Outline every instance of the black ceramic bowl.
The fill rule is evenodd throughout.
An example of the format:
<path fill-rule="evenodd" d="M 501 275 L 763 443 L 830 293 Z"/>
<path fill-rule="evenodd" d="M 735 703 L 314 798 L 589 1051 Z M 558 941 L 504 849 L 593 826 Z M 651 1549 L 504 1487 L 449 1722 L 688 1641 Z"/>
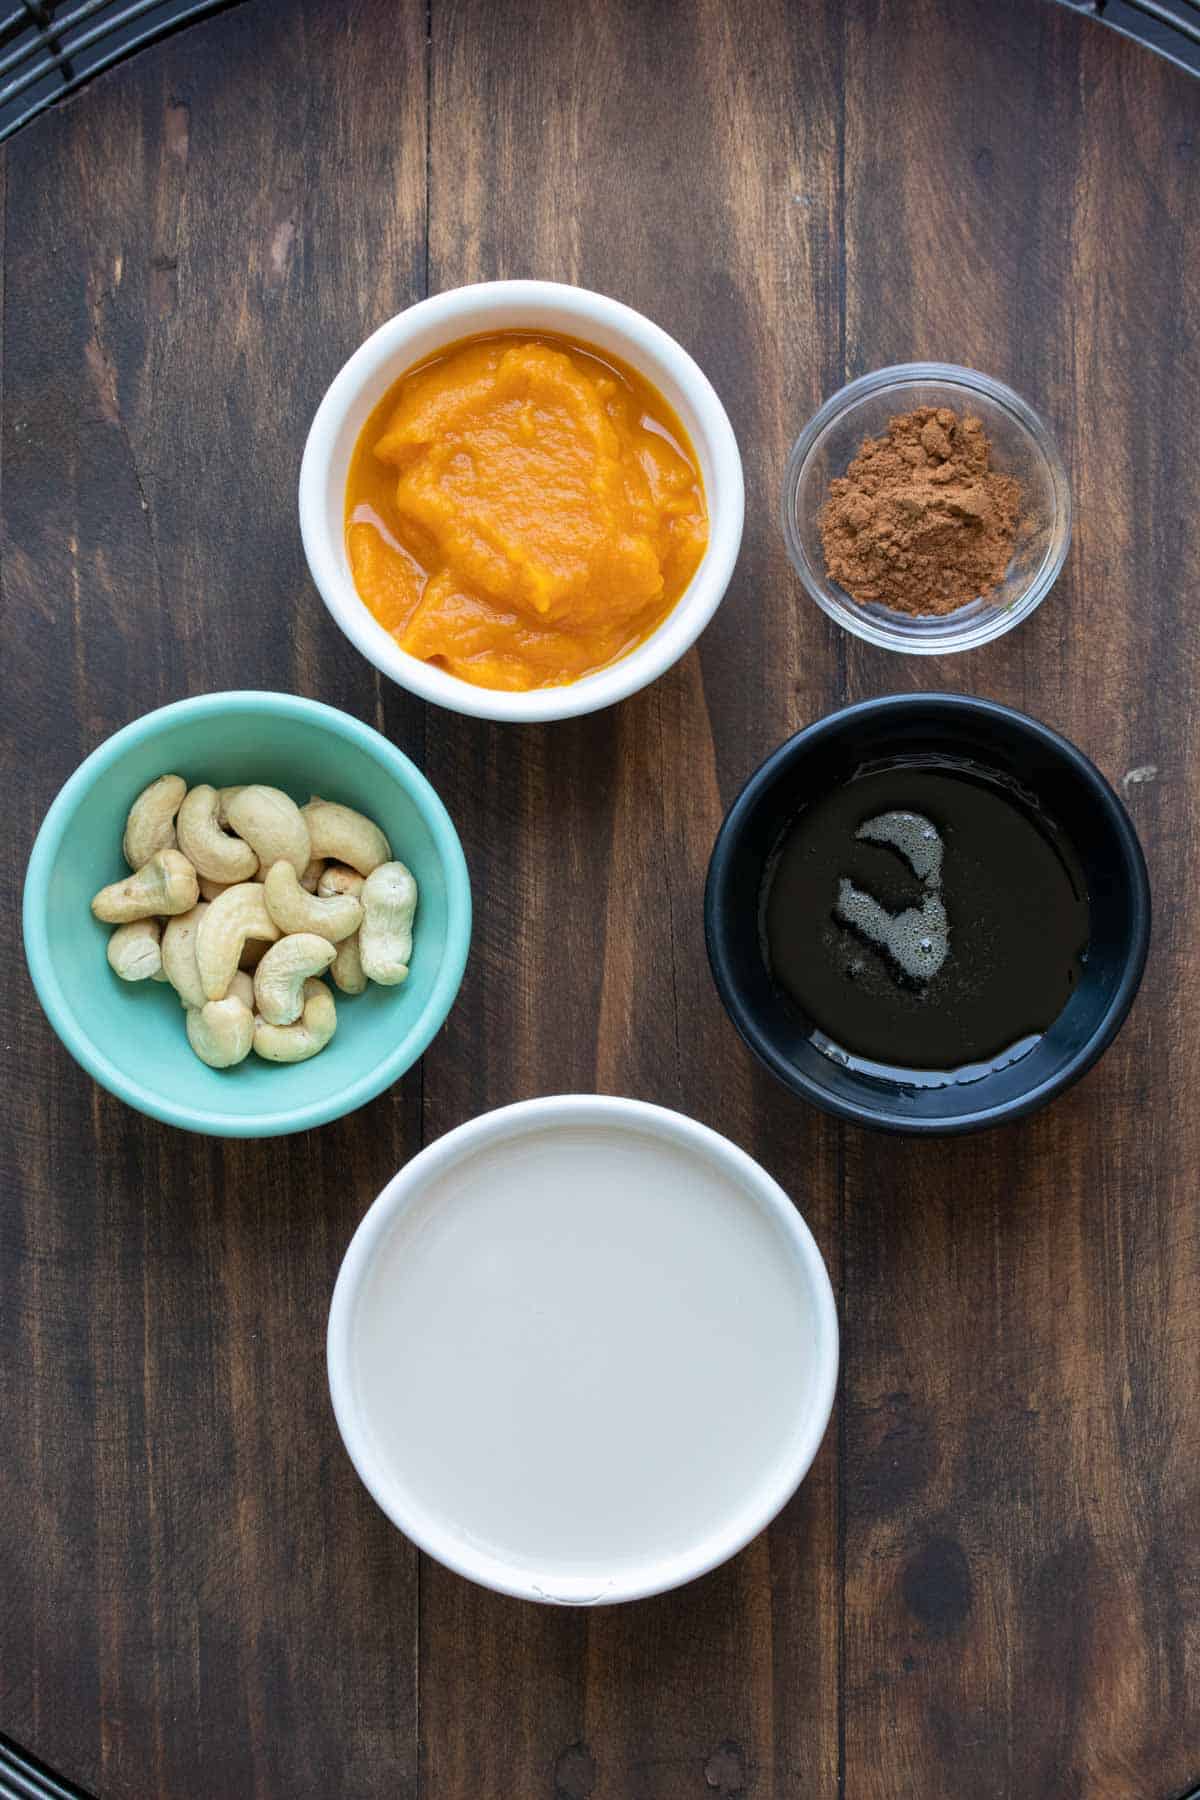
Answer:
<path fill-rule="evenodd" d="M 1150 894 L 1143 853 L 1124 807 L 1097 768 L 1067 740 L 1026 715 L 994 703 L 955 694 L 888 696 L 845 708 L 801 731 L 771 755 L 746 784 L 723 823 L 711 858 L 704 906 L 710 963 L 721 999 L 744 1040 L 781 1081 L 820 1108 L 852 1121 L 890 1131 L 933 1134 L 971 1131 L 1024 1116 L 1077 1080 L 1111 1043 L 1127 1014 L 1142 978 L 1150 935 Z M 967 760 L 1024 790 L 1069 839 L 1085 871 L 1090 908 L 1090 936 L 1082 979 L 1059 1017 L 1023 1058 L 972 1081 L 933 1086 L 904 1085 L 848 1068 L 814 1046 L 808 1024 L 771 979 L 761 936 L 761 897 L 767 865 L 783 833 L 807 803 L 848 779 L 864 765 L 916 752 Z"/>

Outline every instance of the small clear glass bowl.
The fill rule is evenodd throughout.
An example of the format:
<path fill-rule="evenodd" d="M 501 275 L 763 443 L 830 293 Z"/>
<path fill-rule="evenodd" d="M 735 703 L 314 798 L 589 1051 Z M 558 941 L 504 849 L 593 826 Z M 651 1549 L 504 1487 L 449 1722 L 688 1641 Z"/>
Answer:
<path fill-rule="evenodd" d="M 1027 403 L 1005 385 L 974 370 L 938 362 L 889 366 L 851 382 L 823 404 L 794 444 L 786 469 L 781 520 L 788 554 L 807 592 L 830 617 L 856 636 L 887 649 L 918 655 L 939 655 L 973 648 L 1006 633 L 1037 608 L 1057 579 L 1069 548 L 1072 504 L 1065 468 L 1051 431 Z M 833 479 L 844 474 L 864 439 L 886 435 L 889 419 L 920 406 L 945 407 L 981 419 L 992 446 L 992 467 L 1019 480 L 1024 494 L 1012 559 L 1001 586 L 946 615 L 908 615 L 876 603 L 860 603 L 827 577 L 818 521 Z"/>

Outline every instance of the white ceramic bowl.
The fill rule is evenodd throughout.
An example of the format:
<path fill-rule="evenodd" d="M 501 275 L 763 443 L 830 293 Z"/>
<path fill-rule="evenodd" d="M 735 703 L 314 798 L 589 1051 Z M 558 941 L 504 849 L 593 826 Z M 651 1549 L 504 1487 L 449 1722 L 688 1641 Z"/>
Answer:
<path fill-rule="evenodd" d="M 684 349 L 653 322 L 618 301 L 576 287 L 540 281 L 503 281 L 458 288 L 420 302 L 385 323 L 350 357 L 325 394 L 310 429 L 301 468 L 299 502 L 302 537 L 312 576 L 333 618 L 364 656 L 399 685 L 453 711 L 496 720 L 535 722 L 574 716 L 603 708 L 645 687 L 679 659 L 705 627 L 725 593 L 740 547 L 745 509 L 741 458 L 727 414 L 708 379 Z M 516 329 L 564 334 L 619 357 L 643 374 L 666 398 L 687 430 L 701 467 L 709 514 L 709 544 L 693 579 L 667 618 L 642 645 L 613 665 L 571 684 L 526 692 L 498 692 L 473 685 L 407 654 L 373 617 L 355 590 L 345 545 L 344 514 L 346 480 L 355 443 L 371 411 L 402 373 L 454 340 L 490 332 Z"/>
<path fill-rule="evenodd" d="M 837 1375 L 838 1335 L 833 1292 L 818 1248 L 791 1200 L 745 1152 L 694 1120 L 638 1101 L 598 1096 L 559 1096 L 520 1103 L 480 1117 L 428 1146 L 391 1181 L 366 1214 L 348 1249 L 333 1293 L 326 1349 L 335 1419 L 358 1473 L 384 1512 L 421 1548 L 459 1573 L 498 1591 L 545 1603 L 588 1605 L 629 1600 L 680 1586 L 734 1555 L 774 1518 L 808 1471 L 829 1420 Z"/>

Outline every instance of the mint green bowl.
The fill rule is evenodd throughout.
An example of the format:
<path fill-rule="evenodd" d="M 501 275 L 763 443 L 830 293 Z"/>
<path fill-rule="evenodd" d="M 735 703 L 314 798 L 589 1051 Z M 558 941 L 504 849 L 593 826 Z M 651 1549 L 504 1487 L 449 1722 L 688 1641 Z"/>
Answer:
<path fill-rule="evenodd" d="M 226 1137 L 270 1136 L 304 1130 L 340 1117 L 375 1097 L 412 1066 L 444 1022 L 461 983 L 471 937 L 471 886 L 459 838 L 441 800 L 410 760 L 377 732 L 334 708 L 296 696 L 271 692 L 229 692 L 182 700 L 138 719 L 101 744 L 72 775 L 53 802 L 34 844 L 24 885 L 23 930 L 29 968 L 41 1005 L 68 1051 L 106 1089 L 153 1118 L 188 1130 Z M 126 873 L 120 842 L 130 803 L 153 778 L 168 772 L 220 786 L 251 780 L 281 787 L 302 804 L 314 792 L 357 808 L 378 822 L 416 878 L 420 895 L 410 976 L 400 988 L 371 987 L 360 997 L 337 996 L 338 1028 L 324 1052 L 296 1066 L 269 1064 L 252 1056 L 233 1070 L 213 1071 L 195 1058 L 185 1036 L 183 1007 L 169 984 L 121 982 L 105 957 L 108 932 L 89 912 L 96 890 Z"/>

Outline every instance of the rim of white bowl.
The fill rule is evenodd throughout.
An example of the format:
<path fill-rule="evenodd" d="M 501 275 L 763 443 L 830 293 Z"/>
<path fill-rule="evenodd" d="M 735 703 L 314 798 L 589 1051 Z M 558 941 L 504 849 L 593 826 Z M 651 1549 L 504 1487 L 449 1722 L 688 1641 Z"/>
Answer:
<path fill-rule="evenodd" d="M 30 975 L 41 1006 L 62 1044 L 88 1074 L 115 1097 L 157 1121 L 191 1132 L 225 1138 L 254 1138 L 286 1135 L 324 1125 L 357 1109 L 390 1087 L 417 1062 L 447 1017 L 460 988 L 470 948 L 472 921 L 470 878 L 460 840 L 446 807 L 428 780 L 406 754 L 370 726 L 330 705 L 286 692 L 267 690 L 225 690 L 174 701 L 130 721 L 96 746 L 61 786 L 39 828 L 26 870 L 22 908 L 22 933 Z M 234 705 L 296 717 L 318 729 L 331 730 L 357 744 L 410 793 L 425 819 L 445 867 L 448 911 L 447 951 L 423 1010 L 388 1056 L 326 1098 L 303 1105 L 284 1105 L 256 1117 L 168 1101 L 119 1068 L 78 1024 L 58 978 L 50 948 L 45 897 L 50 876 L 67 827 L 95 779 L 127 749 L 180 719 L 226 715 Z"/>
<path fill-rule="evenodd" d="M 332 1296 L 327 1333 L 327 1367 L 333 1411 L 343 1442 L 359 1477 L 386 1516 L 420 1549 L 461 1575 L 495 1591 L 539 1603 L 581 1606 L 631 1601 L 667 1591 L 698 1578 L 736 1555 L 768 1526 L 807 1476 L 826 1431 L 832 1411 L 839 1366 L 839 1332 L 835 1301 L 827 1267 L 809 1227 L 788 1194 L 749 1154 L 713 1129 L 681 1113 L 639 1100 L 606 1095 L 564 1094 L 525 1100 L 475 1117 L 424 1148 L 391 1179 L 363 1217 L 345 1253 Z M 375 1254 L 403 1212 L 430 1181 L 489 1144 L 569 1124 L 625 1126 L 701 1154 L 780 1226 L 811 1305 L 814 1340 L 814 1388 L 801 1429 L 727 1527 L 688 1551 L 655 1558 L 652 1552 L 629 1579 L 611 1583 L 597 1594 L 594 1579 L 570 1580 L 524 1568 L 490 1552 L 413 1505 L 388 1477 L 366 1427 L 352 1376 L 353 1317 Z"/>
<path fill-rule="evenodd" d="M 399 685 L 448 710 L 497 721 L 542 722 L 582 715 L 612 705 L 655 681 L 689 649 L 712 618 L 727 589 L 739 553 L 744 521 L 744 479 L 740 453 L 729 417 L 712 384 L 691 355 L 663 329 L 638 311 L 608 296 L 566 284 L 535 280 L 485 282 L 452 289 L 417 302 L 379 327 L 345 362 L 318 405 L 303 453 L 299 485 L 301 535 L 311 575 L 333 620 L 367 659 Z M 357 593 L 346 561 L 339 499 L 337 532 L 330 531 L 327 485 L 338 436 L 352 406 L 385 369 L 393 382 L 409 367 L 437 350 L 431 343 L 406 358 L 405 350 L 418 335 L 435 327 L 446 344 L 470 335 L 521 328 L 519 313 L 554 314 L 557 324 L 528 324 L 528 330 L 560 330 L 586 344 L 595 329 L 620 341 L 607 346 L 660 385 L 663 374 L 685 395 L 700 431 L 691 430 L 694 450 L 712 466 L 705 482 L 710 541 L 695 575 L 664 621 L 645 642 L 612 665 L 567 685 L 514 693 L 478 687 L 407 654 L 371 614 Z"/>

